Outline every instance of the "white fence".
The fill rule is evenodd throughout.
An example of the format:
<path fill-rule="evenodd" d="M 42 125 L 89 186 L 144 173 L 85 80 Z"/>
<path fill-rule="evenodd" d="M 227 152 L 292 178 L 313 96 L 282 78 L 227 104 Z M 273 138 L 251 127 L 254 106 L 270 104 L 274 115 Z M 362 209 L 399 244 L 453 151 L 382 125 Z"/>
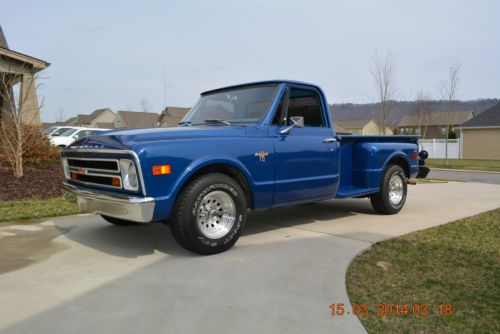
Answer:
<path fill-rule="evenodd" d="M 420 150 L 422 149 L 426 150 L 429 154 L 429 158 L 445 158 L 445 151 L 446 139 L 419 139 Z M 461 153 L 460 140 L 458 139 L 448 139 L 448 159 L 461 159 Z"/>

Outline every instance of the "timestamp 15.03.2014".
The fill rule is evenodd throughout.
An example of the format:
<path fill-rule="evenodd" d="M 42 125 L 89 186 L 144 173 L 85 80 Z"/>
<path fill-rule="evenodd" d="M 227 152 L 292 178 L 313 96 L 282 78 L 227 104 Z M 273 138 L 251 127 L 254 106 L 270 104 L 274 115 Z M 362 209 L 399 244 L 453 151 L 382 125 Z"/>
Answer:
<path fill-rule="evenodd" d="M 334 303 L 329 306 L 331 310 L 331 315 L 335 317 L 349 315 L 364 316 L 368 316 L 373 314 L 380 317 L 403 316 L 411 316 L 424 317 L 432 314 L 436 314 L 442 316 L 451 316 L 454 310 L 452 304 L 444 304 L 444 303 L 435 305 L 433 304 L 410 304 L 406 303 L 400 304 L 390 304 L 378 303 L 373 309 L 372 305 L 366 303 L 360 304 L 355 303 L 350 307 L 346 307 L 344 303 Z"/>

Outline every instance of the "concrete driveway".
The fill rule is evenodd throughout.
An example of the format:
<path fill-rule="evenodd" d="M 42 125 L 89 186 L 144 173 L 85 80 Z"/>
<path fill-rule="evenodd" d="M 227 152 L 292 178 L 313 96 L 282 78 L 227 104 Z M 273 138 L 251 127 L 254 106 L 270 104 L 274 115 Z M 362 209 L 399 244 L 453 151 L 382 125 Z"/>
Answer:
<path fill-rule="evenodd" d="M 0 332 L 5 333 L 300 333 L 359 333 L 365 331 L 354 315 L 332 318 L 328 306 L 332 303 L 350 303 L 345 288 L 345 271 L 356 254 L 378 241 L 437 225 L 492 209 L 500 206 L 500 186 L 475 183 L 420 184 L 410 188 L 406 206 L 400 214 L 392 216 L 375 215 L 367 199 L 339 200 L 254 213 L 250 215 L 246 232 L 234 248 L 225 253 L 212 256 L 198 256 L 185 251 L 174 242 L 167 226 L 156 224 L 128 227 L 114 227 L 92 214 L 55 219 L 31 225 L 0 224 Z"/>

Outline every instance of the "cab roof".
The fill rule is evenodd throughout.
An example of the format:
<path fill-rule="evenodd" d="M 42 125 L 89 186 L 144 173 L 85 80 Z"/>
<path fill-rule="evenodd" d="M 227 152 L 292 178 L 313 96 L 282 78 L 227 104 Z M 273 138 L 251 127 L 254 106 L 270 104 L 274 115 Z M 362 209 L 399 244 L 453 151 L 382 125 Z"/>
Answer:
<path fill-rule="evenodd" d="M 201 95 L 208 95 L 228 90 L 245 88 L 246 87 L 266 85 L 291 84 L 299 85 L 308 86 L 315 88 L 321 91 L 321 89 L 319 86 L 309 83 L 299 81 L 289 80 L 267 80 L 265 81 L 260 81 L 240 84 L 228 86 L 202 92 Z"/>

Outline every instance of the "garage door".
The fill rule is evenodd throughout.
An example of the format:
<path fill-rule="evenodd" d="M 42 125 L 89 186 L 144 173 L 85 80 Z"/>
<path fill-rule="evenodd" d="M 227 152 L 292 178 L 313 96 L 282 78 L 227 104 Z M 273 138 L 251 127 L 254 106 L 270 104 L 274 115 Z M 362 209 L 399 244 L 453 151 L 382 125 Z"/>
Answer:
<path fill-rule="evenodd" d="M 481 159 L 500 160 L 500 128 L 495 129 L 463 129 L 463 159 Z"/>

